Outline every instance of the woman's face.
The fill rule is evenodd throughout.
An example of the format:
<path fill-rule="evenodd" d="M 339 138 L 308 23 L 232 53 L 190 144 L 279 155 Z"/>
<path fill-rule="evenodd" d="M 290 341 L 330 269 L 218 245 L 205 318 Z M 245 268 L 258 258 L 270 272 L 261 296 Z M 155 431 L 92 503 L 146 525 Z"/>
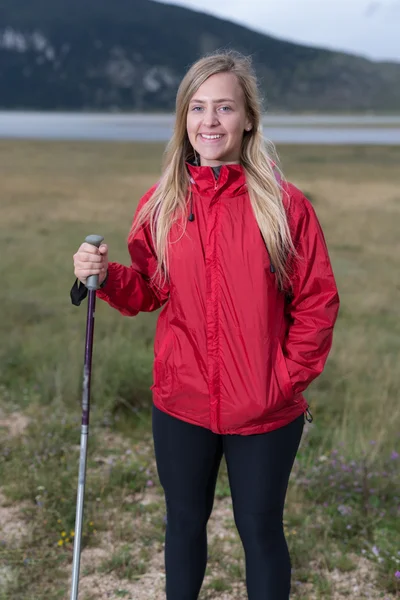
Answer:
<path fill-rule="evenodd" d="M 190 101 L 187 117 L 187 133 L 193 148 L 200 156 L 200 162 L 202 166 L 217 166 L 222 164 L 239 162 L 243 136 L 245 131 L 251 129 L 251 123 L 246 113 L 244 95 L 237 78 L 233 73 L 220 73 L 211 76 L 201 85 Z"/>

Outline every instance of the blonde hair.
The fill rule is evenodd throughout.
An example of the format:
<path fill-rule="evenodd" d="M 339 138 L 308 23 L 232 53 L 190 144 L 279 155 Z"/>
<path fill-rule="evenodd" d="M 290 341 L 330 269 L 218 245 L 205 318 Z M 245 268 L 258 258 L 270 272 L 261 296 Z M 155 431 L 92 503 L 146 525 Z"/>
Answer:
<path fill-rule="evenodd" d="M 193 64 L 182 80 L 177 93 L 176 102 L 176 115 L 174 131 L 165 151 L 161 179 L 150 199 L 145 203 L 136 218 L 132 235 L 145 223 L 149 225 L 158 263 L 158 268 L 155 276 L 168 277 L 168 244 L 169 234 L 172 224 L 186 213 L 188 192 L 190 181 L 189 174 L 185 163 L 196 157 L 187 133 L 186 120 L 190 101 L 201 85 L 213 74 L 229 72 L 236 75 L 244 94 L 245 108 L 252 125 L 252 130 L 244 132 L 240 158 L 240 163 L 244 169 L 248 191 L 254 214 L 276 272 L 279 288 L 284 289 L 289 282 L 288 256 L 295 253 L 282 199 L 283 191 L 282 187 L 283 175 L 279 169 L 277 155 L 273 144 L 264 140 L 261 121 L 262 113 L 262 104 L 258 89 L 257 80 L 251 64 L 251 59 L 233 51 L 226 51 L 205 56 Z M 274 172 L 274 168 L 279 174 L 278 178 Z"/>

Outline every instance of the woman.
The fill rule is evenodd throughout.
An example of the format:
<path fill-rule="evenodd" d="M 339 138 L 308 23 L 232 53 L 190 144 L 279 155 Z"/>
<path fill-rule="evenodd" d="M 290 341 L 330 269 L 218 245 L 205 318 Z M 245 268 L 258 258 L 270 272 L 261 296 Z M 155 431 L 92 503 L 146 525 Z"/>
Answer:
<path fill-rule="evenodd" d="M 332 343 L 332 332 L 338 311 L 339 299 L 323 234 L 312 206 L 299 190 L 283 179 L 267 151 L 261 129 L 261 109 L 256 80 L 249 59 L 231 51 L 205 57 L 194 64 L 182 81 L 177 94 L 175 131 L 165 153 L 165 164 L 160 181 L 146 193 L 139 205 L 128 240 L 131 267 L 108 261 L 108 249 L 104 243 L 99 250 L 84 243 L 74 256 L 76 278 L 84 283 L 89 274 L 98 274 L 102 286 L 97 295 L 125 315 L 135 316 L 139 311 L 153 311 L 165 305 L 159 316 L 155 341 L 153 431 L 158 474 L 165 493 L 167 512 L 165 564 L 167 600 L 196 600 L 201 587 L 207 562 L 207 522 L 212 510 L 216 480 L 223 453 L 227 463 L 235 521 L 245 550 L 248 599 L 253 600 L 287 600 L 290 592 L 290 559 L 283 529 L 283 511 L 289 477 L 300 441 L 308 406 L 302 392 L 322 371 Z"/>

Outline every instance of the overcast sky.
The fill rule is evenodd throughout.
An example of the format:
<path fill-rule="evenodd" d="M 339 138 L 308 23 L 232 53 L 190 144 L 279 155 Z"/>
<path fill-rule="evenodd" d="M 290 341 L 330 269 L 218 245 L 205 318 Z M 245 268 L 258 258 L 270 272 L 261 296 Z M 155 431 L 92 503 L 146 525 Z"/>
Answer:
<path fill-rule="evenodd" d="M 377 60 L 393 60 L 400 61 L 400 0 L 227 0 L 161 0 L 166 3 L 175 4 L 210 13 L 286 40 L 355 53 Z"/>

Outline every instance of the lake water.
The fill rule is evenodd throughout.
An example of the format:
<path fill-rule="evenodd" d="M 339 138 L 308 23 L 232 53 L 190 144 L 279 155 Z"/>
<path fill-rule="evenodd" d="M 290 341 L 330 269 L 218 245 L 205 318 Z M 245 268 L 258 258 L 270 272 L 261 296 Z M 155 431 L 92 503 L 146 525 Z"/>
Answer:
<path fill-rule="evenodd" d="M 129 141 L 151 141 L 166 142 L 171 136 L 174 119 L 173 115 L 157 114 L 153 115 L 145 114 L 75 113 L 0 112 L 0 139 L 11 139 Z M 264 134 L 275 143 L 306 144 L 367 144 L 400 145 L 400 116 L 375 116 L 371 115 L 353 116 L 313 115 L 269 115 L 263 119 Z"/>

